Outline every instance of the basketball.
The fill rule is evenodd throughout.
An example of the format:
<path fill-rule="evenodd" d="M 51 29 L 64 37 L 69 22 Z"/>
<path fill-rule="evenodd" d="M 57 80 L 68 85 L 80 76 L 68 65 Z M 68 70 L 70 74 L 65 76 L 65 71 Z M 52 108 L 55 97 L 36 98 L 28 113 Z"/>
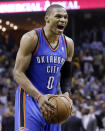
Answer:
<path fill-rule="evenodd" d="M 72 108 L 71 110 L 70 106 L 71 108 L 69 98 L 67 99 L 66 97 L 62 96 L 53 96 L 51 97 L 50 97 L 49 101 L 54 105 L 56 105 L 56 109 L 54 109 L 54 113 L 52 115 L 49 111 L 48 113 L 50 113 L 50 117 L 46 116 L 45 119 L 49 122 L 55 124 L 64 123 L 71 115 Z"/>

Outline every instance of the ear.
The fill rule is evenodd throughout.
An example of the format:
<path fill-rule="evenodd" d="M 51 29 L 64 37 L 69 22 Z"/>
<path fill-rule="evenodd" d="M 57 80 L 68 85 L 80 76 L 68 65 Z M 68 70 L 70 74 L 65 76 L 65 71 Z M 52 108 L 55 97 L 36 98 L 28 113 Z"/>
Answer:
<path fill-rule="evenodd" d="M 45 17 L 45 22 L 48 23 L 49 23 L 49 18 L 47 14 Z"/>

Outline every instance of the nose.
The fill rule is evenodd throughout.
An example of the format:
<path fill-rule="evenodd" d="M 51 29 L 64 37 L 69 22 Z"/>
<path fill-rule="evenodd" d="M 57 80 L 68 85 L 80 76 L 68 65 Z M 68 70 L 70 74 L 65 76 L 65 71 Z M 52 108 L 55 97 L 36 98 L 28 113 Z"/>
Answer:
<path fill-rule="evenodd" d="M 67 21 L 63 16 L 61 19 L 60 17 L 60 22 L 65 23 Z"/>
<path fill-rule="evenodd" d="M 65 22 L 65 20 L 63 16 L 60 20 L 60 21 Z"/>

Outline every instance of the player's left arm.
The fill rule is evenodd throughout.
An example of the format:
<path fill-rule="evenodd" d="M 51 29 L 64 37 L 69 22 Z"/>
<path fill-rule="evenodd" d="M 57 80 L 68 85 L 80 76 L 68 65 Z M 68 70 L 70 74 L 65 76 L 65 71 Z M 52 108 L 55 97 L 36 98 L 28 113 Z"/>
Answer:
<path fill-rule="evenodd" d="M 67 57 L 66 61 L 71 62 L 74 54 L 74 43 L 72 39 L 68 37 L 65 37 L 67 44 Z"/>
<path fill-rule="evenodd" d="M 69 97 L 71 93 L 72 83 L 72 60 L 74 53 L 74 43 L 72 39 L 68 37 L 65 37 L 65 38 L 67 45 L 67 58 L 61 70 L 61 87 L 62 93 L 66 93 L 65 92 L 69 93 Z"/>

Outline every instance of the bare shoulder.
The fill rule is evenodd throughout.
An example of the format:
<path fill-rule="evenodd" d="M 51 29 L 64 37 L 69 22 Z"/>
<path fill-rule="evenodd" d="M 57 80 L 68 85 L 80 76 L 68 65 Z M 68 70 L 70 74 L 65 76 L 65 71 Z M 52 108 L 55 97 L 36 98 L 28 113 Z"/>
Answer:
<path fill-rule="evenodd" d="M 37 39 L 37 35 L 35 31 L 33 29 L 32 31 L 25 33 L 22 37 L 20 42 L 20 46 L 18 52 L 17 53 L 15 65 L 14 69 L 15 73 L 16 71 L 20 72 L 24 72 L 28 69 L 31 59 L 33 50 L 34 50 Z"/>
<path fill-rule="evenodd" d="M 66 36 L 65 37 L 67 44 L 67 61 L 72 61 L 72 58 L 74 54 L 74 43 L 72 39 Z"/>
<path fill-rule="evenodd" d="M 70 37 L 66 36 L 65 36 L 67 43 L 68 48 L 69 46 L 71 46 L 69 47 L 74 46 L 74 42 L 73 41 Z"/>
<path fill-rule="evenodd" d="M 37 34 L 35 30 L 32 30 L 28 32 L 23 35 L 20 42 L 20 49 L 22 49 L 23 53 L 25 50 L 26 53 L 31 52 L 33 51 L 35 47 L 38 40 L 38 38 Z"/>

